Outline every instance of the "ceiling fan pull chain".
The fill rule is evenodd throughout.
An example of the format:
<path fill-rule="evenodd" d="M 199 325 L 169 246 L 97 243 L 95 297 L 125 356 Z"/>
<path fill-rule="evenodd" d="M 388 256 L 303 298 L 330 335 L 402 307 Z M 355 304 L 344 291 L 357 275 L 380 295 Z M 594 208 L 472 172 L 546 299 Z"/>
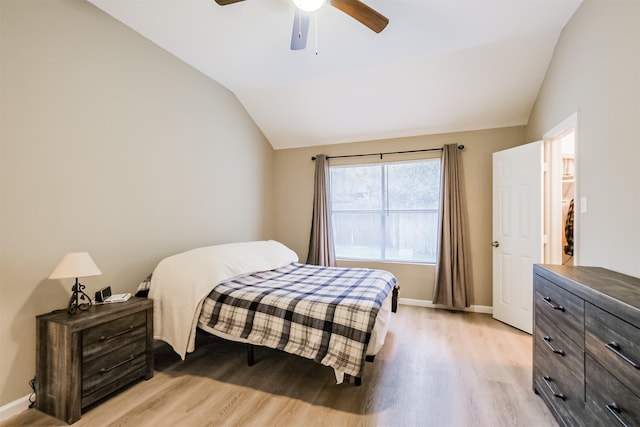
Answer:
<path fill-rule="evenodd" d="M 318 26 L 319 20 L 318 15 L 319 11 L 316 11 L 315 14 L 315 21 L 316 19 L 315 26 L 315 33 L 316 31 L 315 38 L 315 42 L 316 46 L 315 53 L 316 57 L 318 54 Z"/>

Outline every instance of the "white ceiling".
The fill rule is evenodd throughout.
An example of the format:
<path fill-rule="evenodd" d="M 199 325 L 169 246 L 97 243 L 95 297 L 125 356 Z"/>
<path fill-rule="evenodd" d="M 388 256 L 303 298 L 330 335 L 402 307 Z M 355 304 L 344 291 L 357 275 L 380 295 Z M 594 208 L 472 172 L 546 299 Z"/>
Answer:
<path fill-rule="evenodd" d="M 235 94 L 275 149 L 493 128 L 526 124 L 561 30 L 583 0 L 364 0 L 364 2 L 391 20 L 385 31 L 377 34 L 334 7 L 325 4 L 317 13 L 318 26 L 312 17 L 307 50 L 295 51 L 289 49 L 295 8 L 290 0 L 249 0 L 221 7 L 212 0 L 88 0 L 93 4 L 229 89 Z"/>

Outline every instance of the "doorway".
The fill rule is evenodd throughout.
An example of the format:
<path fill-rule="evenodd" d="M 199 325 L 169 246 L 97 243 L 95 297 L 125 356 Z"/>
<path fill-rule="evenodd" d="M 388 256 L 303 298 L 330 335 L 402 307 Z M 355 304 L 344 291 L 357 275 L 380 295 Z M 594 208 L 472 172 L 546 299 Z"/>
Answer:
<path fill-rule="evenodd" d="M 545 212 L 544 217 L 545 231 L 544 262 L 549 264 L 566 265 L 576 265 L 576 210 L 580 206 L 577 200 L 576 135 L 577 117 L 574 115 L 545 135 L 545 162 L 547 166 L 545 170 Z"/>
<path fill-rule="evenodd" d="M 576 208 L 583 214 L 586 210 L 586 203 L 578 203 L 578 141 L 579 133 L 577 125 L 578 112 L 544 135 L 544 140 L 493 153 L 493 285 L 493 318 L 529 333 L 532 332 L 533 302 L 532 265 L 537 263 L 579 265 L 576 250 L 579 234 Z"/>

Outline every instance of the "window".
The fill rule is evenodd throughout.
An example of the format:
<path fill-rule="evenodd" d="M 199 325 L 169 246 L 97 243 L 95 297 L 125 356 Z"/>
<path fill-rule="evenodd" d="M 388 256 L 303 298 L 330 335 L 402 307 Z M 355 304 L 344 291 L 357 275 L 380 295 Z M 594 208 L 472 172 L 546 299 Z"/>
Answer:
<path fill-rule="evenodd" d="M 437 246 L 439 197 L 440 193 L 440 159 L 430 159 L 418 161 L 330 167 L 330 204 L 336 259 L 358 259 L 423 263 L 435 263 Z"/>

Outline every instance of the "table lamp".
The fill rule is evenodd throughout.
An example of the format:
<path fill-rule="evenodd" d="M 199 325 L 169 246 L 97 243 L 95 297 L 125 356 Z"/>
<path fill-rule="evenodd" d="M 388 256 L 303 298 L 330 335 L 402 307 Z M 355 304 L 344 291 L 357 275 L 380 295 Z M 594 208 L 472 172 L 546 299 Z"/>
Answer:
<path fill-rule="evenodd" d="M 75 283 L 72 288 L 72 294 L 67 309 L 68 314 L 73 314 L 80 310 L 84 311 L 89 309 L 92 303 L 90 297 L 82 290 L 86 287 L 78 282 L 78 278 L 83 277 L 96 276 L 102 274 L 90 256 L 87 252 L 75 252 L 66 254 L 49 277 L 49 279 L 56 279 L 75 278 Z"/>

